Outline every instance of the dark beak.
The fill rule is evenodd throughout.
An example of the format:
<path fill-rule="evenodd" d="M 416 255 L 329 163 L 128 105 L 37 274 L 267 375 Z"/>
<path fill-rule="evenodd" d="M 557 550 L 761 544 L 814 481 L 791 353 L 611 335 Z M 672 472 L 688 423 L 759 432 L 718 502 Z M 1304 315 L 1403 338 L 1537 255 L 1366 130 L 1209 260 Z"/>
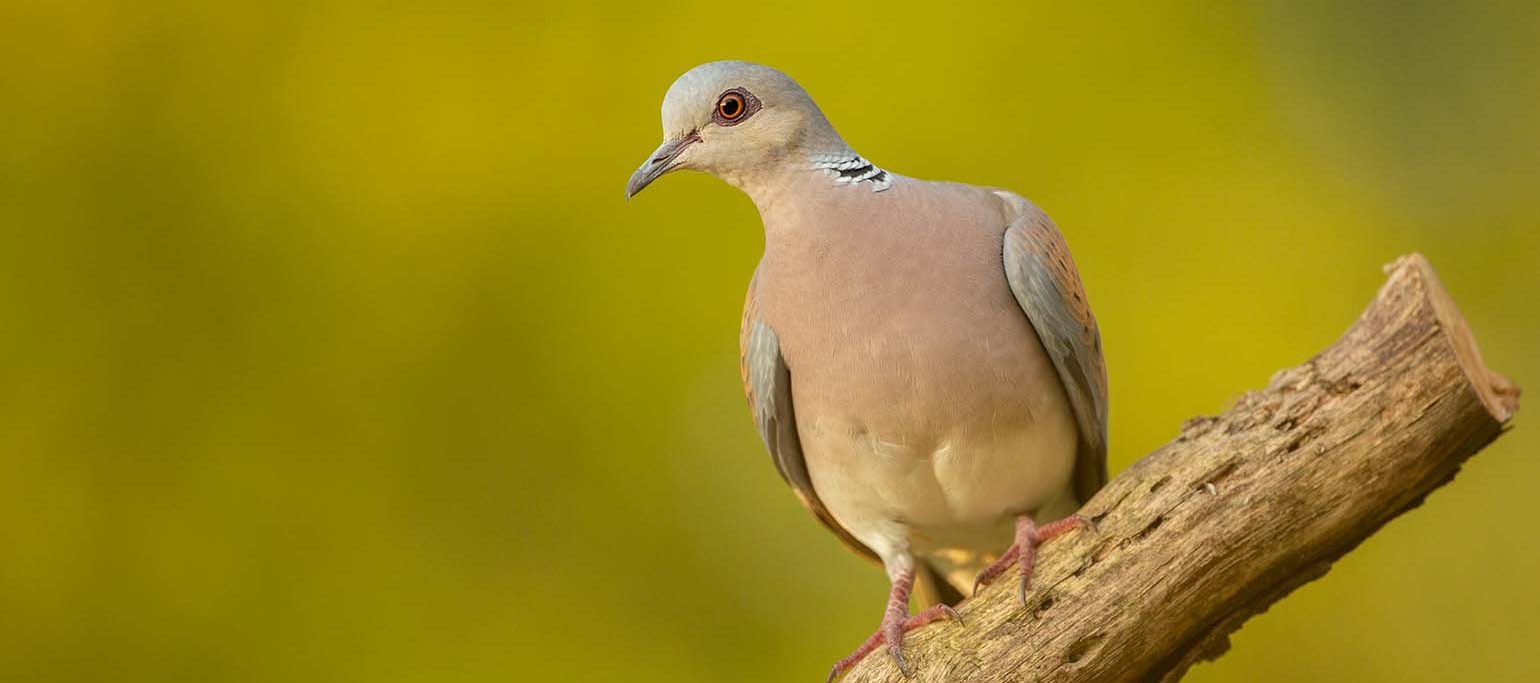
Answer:
<path fill-rule="evenodd" d="M 626 189 L 626 198 L 629 199 L 661 176 L 677 168 L 677 158 L 689 145 L 700 141 L 700 137 L 693 133 L 674 140 L 667 140 L 661 144 L 629 179 Z"/>

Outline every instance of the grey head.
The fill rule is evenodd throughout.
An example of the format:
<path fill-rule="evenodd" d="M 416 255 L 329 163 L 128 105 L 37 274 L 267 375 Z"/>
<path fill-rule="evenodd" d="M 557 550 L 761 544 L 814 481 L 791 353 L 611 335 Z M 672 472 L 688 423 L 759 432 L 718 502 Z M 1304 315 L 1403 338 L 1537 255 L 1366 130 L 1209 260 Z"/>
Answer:
<path fill-rule="evenodd" d="M 668 90 L 662 105 L 663 142 L 642 164 L 627 182 L 626 195 L 628 199 L 665 174 L 682 168 L 710 173 L 752 194 L 755 186 L 771 182 L 789 172 L 812 170 L 814 160 L 856 158 L 808 94 L 792 79 L 771 67 L 740 61 L 717 61 L 697 66 L 679 77 Z"/>

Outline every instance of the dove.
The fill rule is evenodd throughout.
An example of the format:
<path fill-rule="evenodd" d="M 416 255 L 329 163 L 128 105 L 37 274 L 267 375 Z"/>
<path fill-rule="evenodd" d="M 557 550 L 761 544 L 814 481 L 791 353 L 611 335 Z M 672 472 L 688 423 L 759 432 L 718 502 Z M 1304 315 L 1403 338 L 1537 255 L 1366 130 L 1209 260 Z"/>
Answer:
<path fill-rule="evenodd" d="M 828 673 L 831 681 L 882 644 L 906 677 L 913 670 L 903 655 L 904 633 L 940 619 L 962 620 L 952 605 L 1015 566 L 1019 571 L 1018 595 L 1024 603 L 1038 544 L 1090 522 L 1075 512 L 1107 481 L 1107 382 L 1100 332 L 1063 236 L 1046 214 L 1030 201 L 1006 190 L 909 178 L 881 167 L 852 150 L 803 88 L 774 68 L 740 61 L 718 61 L 692 68 L 671 84 L 662 103 L 663 141 L 627 181 L 627 200 L 673 170 L 692 170 L 716 176 L 749 195 L 764 225 L 765 250 L 749 283 L 740 332 L 742 381 L 755 424 L 776 468 L 807 509 L 848 547 L 882 565 L 891 584 L 878 629 Z M 918 582 L 939 601 L 910 616 L 909 602 Z"/>

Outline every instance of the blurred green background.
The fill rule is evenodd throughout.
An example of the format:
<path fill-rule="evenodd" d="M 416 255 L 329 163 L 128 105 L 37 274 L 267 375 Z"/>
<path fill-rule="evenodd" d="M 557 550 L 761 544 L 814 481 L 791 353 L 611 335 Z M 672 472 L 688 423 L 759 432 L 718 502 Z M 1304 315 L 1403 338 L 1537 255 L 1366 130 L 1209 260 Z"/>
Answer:
<path fill-rule="evenodd" d="M 737 380 L 737 316 L 763 237 L 750 201 L 714 178 L 678 173 L 626 205 L 623 182 L 659 139 L 658 103 L 673 78 L 699 62 L 732 57 L 771 63 L 800 79 L 858 151 L 897 173 L 1014 188 L 1047 208 L 1069 235 L 1103 328 L 1111 374 L 1114 472 L 1174 435 L 1183 418 L 1213 411 L 1335 339 L 1375 293 L 1382 264 L 1415 249 L 1429 255 L 1477 334 L 1489 364 L 1534 391 L 1540 382 L 1540 10 L 1535 2 L 948 3 L 706 2 L 685 4 L 67 2 L 6 1 L 0 8 L 0 655 L 0 681 L 814 681 L 875 627 L 886 585 L 882 573 L 845 550 L 794 502 L 755 437 Z M 1540 675 L 1540 545 L 1535 544 L 1540 431 L 1522 411 L 1518 428 L 1471 462 L 1456 481 L 1239 633 L 1232 653 L 1189 674 L 1189 681 L 1536 680 Z"/>

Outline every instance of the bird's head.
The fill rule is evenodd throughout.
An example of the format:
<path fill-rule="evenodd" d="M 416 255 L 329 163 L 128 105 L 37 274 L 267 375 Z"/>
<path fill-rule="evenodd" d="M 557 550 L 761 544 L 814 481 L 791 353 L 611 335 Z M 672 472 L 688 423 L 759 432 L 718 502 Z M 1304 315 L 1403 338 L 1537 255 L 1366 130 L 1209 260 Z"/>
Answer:
<path fill-rule="evenodd" d="M 745 190 L 758 180 L 780 173 L 789 164 L 806 164 L 806 152 L 843 149 L 844 144 L 808 94 L 787 75 L 766 66 L 738 61 L 717 61 L 697 66 L 679 77 L 668 90 L 662 105 L 663 141 L 630 178 L 625 193 L 629 199 L 662 175 L 681 168 L 709 173 Z"/>

